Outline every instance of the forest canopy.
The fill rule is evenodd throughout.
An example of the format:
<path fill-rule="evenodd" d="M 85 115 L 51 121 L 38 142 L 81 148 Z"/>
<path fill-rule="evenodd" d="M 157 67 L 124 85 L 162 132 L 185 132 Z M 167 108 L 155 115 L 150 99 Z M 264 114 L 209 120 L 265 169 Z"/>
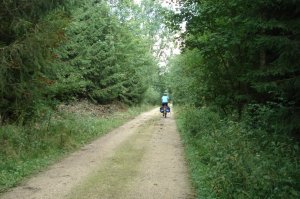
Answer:
<path fill-rule="evenodd" d="M 144 15 L 154 9 L 158 9 L 157 5 L 150 1 L 145 1 L 143 5 L 139 6 L 130 1 L 117 1 L 110 3 L 103 1 L 87 1 L 83 2 L 70 0 L 68 1 L 52 0 L 34 1 L 2 0 L 0 11 L 0 54 L 1 58 L 0 83 L 1 92 L 0 113 L 2 121 L 22 121 L 30 120 L 42 107 L 55 105 L 59 101 L 63 102 L 76 99 L 88 99 L 96 103 L 110 103 L 114 101 L 119 101 L 129 104 L 138 104 L 142 102 L 147 91 L 157 98 L 159 94 L 153 89 L 154 82 L 157 81 L 158 68 L 154 57 L 152 36 L 158 31 L 158 19 L 154 13 L 148 20 L 156 21 L 156 24 L 150 24 Z M 152 97 L 152 101 L 158 100 Z M 143 26 L 138 25 L 143 22 Z"/>
<path fill-rule="evenodd" d="M 181 1 L 181 12 L 171 17 L 169 21 L 170 26 L 178 28 L 182 22 L 186 22 L 186 30 L 182 35 L 183 41 L 182 54 L 172 62 L 173 78 L 172 82 L 180 82 L 176 73 L 180 72 L 182 81 L 190 84 L 183 87 L 175 83 L 172 89 L 178 100 L 190 102 L 197 107 L 206 106 L 213 106 L 219 109 L 220 113 L 227 115 L 236 114 L 240 117 L 246 112 L 262 117 L 270 131 L 278 131 L 299 136 L 300 125 L 300 64 L 299 60 L 300 54 L 300 25 L 299 21 L 300 13 L 300 1 L 246 1 L 242 0 L 218 1 L 190 1 Z"/>

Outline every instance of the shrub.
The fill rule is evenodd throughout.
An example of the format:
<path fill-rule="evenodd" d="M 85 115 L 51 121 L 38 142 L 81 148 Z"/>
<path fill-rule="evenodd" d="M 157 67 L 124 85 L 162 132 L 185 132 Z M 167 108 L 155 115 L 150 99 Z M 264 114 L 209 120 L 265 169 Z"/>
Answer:
<path fill-rule="evenodd" d="M 181 116 L 183 126 L 184 124 L 184 129 L 193 136 L 202 136 L 203 132 L 208 133 L 214 131 L 214 129 L 219 128 L 220 122 L 220 120 L 219 115 L 211 111 L 207 108 L 203 108 L 200 110 L 192 106 L 186 106 L 182 111 Z"/>
<path fill-rule="evenodd" d="M 300 194 L 300 171 L 299 166 L 300 160 L 298 143 L 285 136 L 274 134 L 270 134 L 261 129 L 254 130 L 249 128 L 243 123 L 234 122 L 229 120 L 221 120 L 217 114 L 203 108 L 190 111 L 189 109 L 181 110 L 178 120 L 178 125 L 185 143 L 193 181 L 198 193 L 198 198 L 299 198 Z"/>
<path fill-rule="evenodd" d="M 149 87 L 145 93 L 144 96 L 144 101 L 142 101 L 146 104 L 150 104 L 155 105 L 160 103 L 160 96 L 159 92 L 154 89 L 155 88 Z"/>

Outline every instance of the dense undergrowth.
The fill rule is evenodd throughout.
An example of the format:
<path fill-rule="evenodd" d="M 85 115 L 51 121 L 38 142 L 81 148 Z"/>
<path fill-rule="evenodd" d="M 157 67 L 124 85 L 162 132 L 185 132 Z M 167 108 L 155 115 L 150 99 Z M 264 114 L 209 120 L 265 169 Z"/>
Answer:
<path fill-rule="evenodd" d="M 0 131 L 0 189 L 0 193 L 16 185 L 29 175 L 37 172 L 61 158 L 66 154 L 75 150 L 97 137 L 106 133 L 113 128 L 119 126 L 143 111 L 151 107 L 145 105 L 138 107 L 133 107 L 126 110 L 114 112 L 101 116 L 93 114 L 88 114 L 72 113 L 65 110 L 59 112 L 46 115 L 39 121 L 34 122 L 27 126 L 13 125 L 9 125 L 1 126 Z"/>
<path fill-rule="evenodd" d="M 272 135 L 261 128 L 253 128 L 248 125 L 253 122 L 248 119 L 241 122 L 235 122 L 229 119 L 223 119 L 216 113 L 206 108 L 197 109 L 185 108 L 181 108 L 177 121 L 182 137 L 184 141 L 191 174 L 194 185 L 197 191 L 198 198 L 252 198 L 300 198 L 300 164 L 299 145 L 288 136 L 274 133 Z"/>

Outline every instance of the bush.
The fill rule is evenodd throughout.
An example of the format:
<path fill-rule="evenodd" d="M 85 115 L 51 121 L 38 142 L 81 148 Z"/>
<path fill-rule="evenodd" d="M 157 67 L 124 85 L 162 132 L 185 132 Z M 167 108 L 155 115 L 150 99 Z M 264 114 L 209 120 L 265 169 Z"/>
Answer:
<path fill-rule="evenodd" d="M 293 114 L 295 114 L 298 110 L 294 110 L 292 115 L 290 114 L 286 107 L 281 103 L 273 103 L 269 102 L 265 105 L 259 104 L 249 104 L 245 110 L 244 117 L 244 121 L 252 128 L 259 129 L 263 129 L 270 133 L 276 133 L 285 134 L 288 136 L 292 136 L 297 137 L 299 132 L 300 126 L 299 118 L 294 118 Z"/>
<path fill-rule="evenodd" d="M 148 104 L 155 105 L 160 103 L 160 96 L 159 92 L 154 89 L 155 88 L 149 87 L 146 92 L 145 91 L 143 103 Z"/>
<path fill-rule="evenodd" d="M 184 125 L 184 129 L 192 136 L 194 136 L 198 137 L 203 135 L 203 132 L 208 133 L 213 131 L 217 128 L 219 128 L 220 123 L 220 119 L 219 115 L 211 111 L 207 108 L 203 108 L 200 110 L 192 106 L 188 106 L 183 109 L 182 108 L 181 116 L 182 124 Z"/>
<path fill-rule="evenodd" d="M 242 122 L 239 123 L 228 120 L 221 120 L 217 114 L 207 109 L 180 110 L 180 115 L 178 119 L 178 125 L 185 143 L 193 181 L 198 193 L 198 198 L 299 198 L 300 194 L 300 172 L 299 165 L 300 161 L 299 150 L 299 145 L 285 136 L 270 134 L 262 130 L 251 130 Z"/>

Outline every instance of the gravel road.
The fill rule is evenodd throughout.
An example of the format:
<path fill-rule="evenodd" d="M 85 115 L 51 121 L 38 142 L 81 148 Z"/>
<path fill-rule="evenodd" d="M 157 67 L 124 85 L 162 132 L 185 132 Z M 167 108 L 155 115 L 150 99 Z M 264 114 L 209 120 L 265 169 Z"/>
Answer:
<path fill-rule="evenodd" d="M 68 157 L 53 165 L 46 171 L 42 172 L 28 180 L 19 186 L 2 195 L 0 199 L 74 199 L 72 198 L 100 199 L 189 199 L 194 198 L 194 193 L 189 180 L 183 149 L 173 115 L 163 118 L 156 107 L 156 109 L 144 113 L 129 122 L 96 140 Z"/>

